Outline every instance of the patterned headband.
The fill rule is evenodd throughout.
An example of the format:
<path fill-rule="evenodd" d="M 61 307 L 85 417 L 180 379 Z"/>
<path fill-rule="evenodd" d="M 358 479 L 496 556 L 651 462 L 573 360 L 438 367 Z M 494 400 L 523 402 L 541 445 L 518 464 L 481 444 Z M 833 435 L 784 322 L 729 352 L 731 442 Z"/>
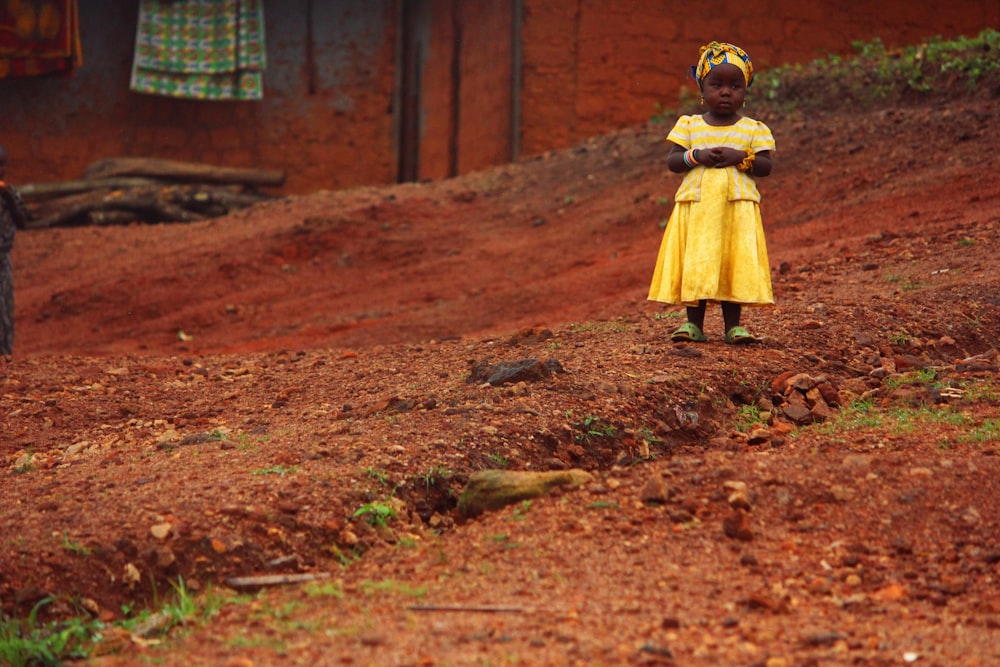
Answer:
<path fill-rule="evenodd" d="M 752 63 L 747 53 L 739 47 L 729 43 L 713 42 L 701 47 L 699 60 L 697 65 L 692 67 L 692 74 L 700 86 L 706 75 L 715 67 L 722 64 L 731 64 L 737 66 L 743 73 L 748 89 L 752 83 L 754 78 Z"/>

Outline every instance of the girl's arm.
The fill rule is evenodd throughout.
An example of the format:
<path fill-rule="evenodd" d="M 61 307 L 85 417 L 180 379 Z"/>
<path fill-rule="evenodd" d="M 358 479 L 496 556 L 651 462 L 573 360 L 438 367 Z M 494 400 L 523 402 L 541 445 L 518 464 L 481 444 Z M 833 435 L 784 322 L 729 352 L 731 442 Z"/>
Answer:
<path fill-rule="evenodd" d="M 752 166 L 752 173 L 754 177 L 766 177 L 771 173 L 773 166 L 773 161 L 771 151 L 762 151 L 755 154 Z"/>
<path fill-rule="evenodd" d="M 675 173 L 685 173 L 698 166 L 697 157 L 702 151 L 695 151 L 691 152 L 679 145 L 669 141 L 671 148 L 667 161 L 668 168 Z M 684 158 L 687 153 L 687 159 Z"/>

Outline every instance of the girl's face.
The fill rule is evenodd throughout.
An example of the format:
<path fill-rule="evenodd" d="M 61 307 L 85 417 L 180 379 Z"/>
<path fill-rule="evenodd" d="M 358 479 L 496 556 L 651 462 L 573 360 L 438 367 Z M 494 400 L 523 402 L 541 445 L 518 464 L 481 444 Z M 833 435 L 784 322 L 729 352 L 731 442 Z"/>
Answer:
<path fill-rule="evenodd" d="M 729 63 L 725 63 L 712 68 L 702 81 L 701 90 L 706 106 L 713 115 L 719 117 L 727 117 L 736 114 L 743 106 L 746 95 L 746 82 L 743 72 L 736 66 Z"/>

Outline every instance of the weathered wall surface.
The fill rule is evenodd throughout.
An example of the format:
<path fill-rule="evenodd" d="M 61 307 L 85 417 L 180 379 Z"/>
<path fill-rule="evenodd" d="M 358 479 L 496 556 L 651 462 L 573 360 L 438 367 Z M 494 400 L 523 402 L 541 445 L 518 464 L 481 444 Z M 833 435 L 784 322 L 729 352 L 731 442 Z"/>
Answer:
<path fill-rule="evenodd" d="M 1000 2 L 969 0 L 913 2 L 905 0 L 887 0 L 882 2 L 775 0 L 723 0 L 709 4 L 659 0 L 526 0 L 523 28 L 523 151 L 528 154 L 565 146 L 587 136 L 648 120 L 655 113 L 657 104 L 675 108 L 682 85 L 697 90 L 688 73 L 701 45 L 713 40 L 734 42 L 747 50 L 758 70 L 787 63 L 807 62 L 831 53 L 852 54 L 851 42 L 880 38 L 888 47 L 914 43 L 931 36 L 975 35 L 987 27 L 1000 28 Z"/>
<path fill-rule="evenodd" d="M 0 80 L 0 140 L 8 146 L 11 157 L 10 180 L 20 183 L 80 178 L 88 163 L 109 156 L 142 156 L 198 161 L 229 166 L 277 169 L 287 172 L 287 192 L 300 192 L 393 181 L 396 174 L 393 117 L 395 14 L 396 0 L 339 0 L 335 2 L 312 2 L 311 38 L 314 46 L 309 57 L 309 0 L 264 0 L 268 60 L 263 101 L 225 102 L 184 100 L 133 93 L 128 89 L 139 3 L 81 3 L 81 36 L 85 64 L 69 78 L 32 78 Z"/>
<path fill-rule="evenodd" d="M 286 193 L 394 182 L 400 170 L 398 81 L 402 0 L 264 0 L 268 62 L 263 102 L 203 102 L 142 95 L 128 91 L 138 3 L 80 3 L 85 64 L 71 78 L 0 79 L 0 140 L 11 150 L 10 180 L 19 183 L 74 179 L 94 160 L 114 156 L 143 156 L 198 161 L 228 166 L 280 169 L 288 174 Z M 829 53 L 850 54 L 852 41 L 880 38 L 888 45 L 911 43 L 929 36 L 975 35 L 985 27 L 1000 27 L 1000 2 L 957 0 L 916 3 L 903 0 L 859 4 L 851 1 L 727 0 L 706 7 L 667 0 L 522 0 L 520 148 L 523 155 L 566 146 L 584 137 L 650 119 L 657 105 L 674 106 L 683 85 L 694 86 L 687 74 L 701 44 L 714 38 L 739 43 L 749 51 L 758 69 L 789 62 L 804 62 Z M 512 110 L 511 79 L 510 15 L 514 0 L 422 0 L 431 6 L 428 59 L 424 71 L 419 178 L 435 178 L 476 169 L 509 159 L 515 141 L 508 137 Z"/>

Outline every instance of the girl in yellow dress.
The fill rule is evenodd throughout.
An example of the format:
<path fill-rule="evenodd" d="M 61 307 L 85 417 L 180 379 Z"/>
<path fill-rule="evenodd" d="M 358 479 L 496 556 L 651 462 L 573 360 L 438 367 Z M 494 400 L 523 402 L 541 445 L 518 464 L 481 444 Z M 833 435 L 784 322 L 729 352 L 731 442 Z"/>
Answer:
<path fill-rule="evenodd" d="M 688 321 L 670 336 L 673 341 L 705 342 L 704 321 L 707 302 L 721 303 L 726 343 L 750 343 L 756 339 L 739 323 L 743 304 L 774 304 L 770 271 L 759 205 L 760 195 L 754 179 L 770 175 L 775 141 L 767 125 L 744 116 L 740 112 L 754 77 L 751 60 L 743 49 L 728 43 L 713 42 L 701 48 L 699 63 L 692 68 L 708 112 L 698 116 L 682 115 L 667 137 L 671 147 L 667 162 L 671 172 L 686 174 L 675 196 L 675 204 L 661 243 L 649 293 L 649 300 L 686 306 Z"/>

